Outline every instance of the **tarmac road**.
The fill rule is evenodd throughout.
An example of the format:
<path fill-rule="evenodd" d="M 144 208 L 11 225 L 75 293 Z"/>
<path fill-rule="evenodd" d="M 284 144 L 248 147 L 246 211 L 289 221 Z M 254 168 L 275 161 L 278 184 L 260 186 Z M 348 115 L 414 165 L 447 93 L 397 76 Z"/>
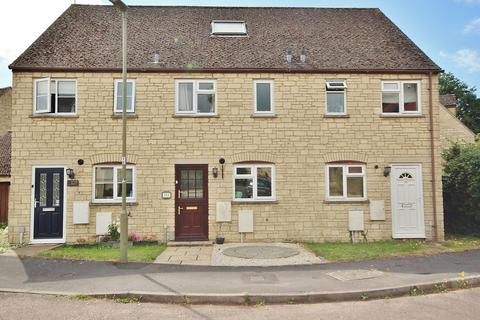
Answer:
<path fill-rule="evenodd" d="M 144 303 L 122 303 L 106 300 L 72 298 L 23 294 L 0 294 L 0 319 L 47 319 L 51 320 L 60 319 L 113 319 L 118 320 L 129 319 L 139 319 L 143 320 L 156 319 L 179 319 L 208 320 L 223 319 L 268 320 L 288 319 L 301 320 L 341 319 L 396 320 L 414 319 L 457 320 L 479 319 L 480 309 L 480 288 L 470 289 L 422 296 L 366 301 L 292 305 L 223 306 L 201 305 L 183 305 Z"/>

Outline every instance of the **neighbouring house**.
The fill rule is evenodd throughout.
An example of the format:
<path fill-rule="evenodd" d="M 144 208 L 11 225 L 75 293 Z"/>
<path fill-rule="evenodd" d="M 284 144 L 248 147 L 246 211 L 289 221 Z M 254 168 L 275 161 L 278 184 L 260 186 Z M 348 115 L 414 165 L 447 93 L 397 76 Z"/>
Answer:
<path fill-rule="evenodd" d="M 440 109 L 437 75 L 443 71 L 378 9 L 179 7 L 162 6 L 132 6 L 128 13 L 128 67 L 127 100 L 128 122 L 127 192 L 130 230 L 168 240 L 211 240 L 220 235 L 228 241 L 269 241 L 347 241 L 363 232 L 369 240 L 400 238 L 424 238 L 438 240 L 444 239 L 441 176 Z M 121 120 L 122 101 L 121 62 L 121 15 L 113 6 L 72 5 L 9 67 L 13 70 L 12 193 L 10 204 L 10 242 L 18 243 L 22 235 L 31 243 L 95 241 L 120 214 Z"/>
<path fill-rule="evenodd" d="M 12 90 L 11 86 L 6 88 L 0 88 L 0 224 L 6 224 L 8 221 L 8 206 L 10 182 L 10 165 L 11 143 L 11 135 L 10 131 L 11 127 L 12 99 Z"/>
<path fill-rule="evenodd" d="M 455 143 L 471 143 L 475 141 L 476 134 L 472 131 L 456 117 L 456 98 L 454 94 L 447 94 L 445 95 L 440 95 L 440 107 L 439 105 L 440 113 L 440 135 L 442 150 L 445 150 L 449 148 Z"/>

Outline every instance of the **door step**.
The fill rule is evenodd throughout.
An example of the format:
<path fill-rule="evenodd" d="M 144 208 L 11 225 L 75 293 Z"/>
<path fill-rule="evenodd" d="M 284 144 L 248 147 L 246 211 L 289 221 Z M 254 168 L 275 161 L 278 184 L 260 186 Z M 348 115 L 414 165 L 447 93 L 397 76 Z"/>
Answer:
<path fill-rule="evenodd" d="M 173 247 L 174 246 L 212 246 L 214 242 L 210 241 L 169 241 L 167 244 L 167 246 Z"/>

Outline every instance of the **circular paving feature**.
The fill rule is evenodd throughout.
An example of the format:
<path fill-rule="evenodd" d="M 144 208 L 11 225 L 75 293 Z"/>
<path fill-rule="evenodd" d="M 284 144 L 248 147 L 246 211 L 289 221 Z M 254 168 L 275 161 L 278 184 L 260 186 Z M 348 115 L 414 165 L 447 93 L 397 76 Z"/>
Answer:
<path fill-rule="evenodd" d="M 230 257 L 240 258 L 247 259 L 273 259 L 286 258 L 294 256 L 300 253 L 297 249 L 277 246 L 270 245 L 258 246 L 244 245 L 246 246 L 241 246 L 228 248 L 222 251 L 223 254 Z"/>

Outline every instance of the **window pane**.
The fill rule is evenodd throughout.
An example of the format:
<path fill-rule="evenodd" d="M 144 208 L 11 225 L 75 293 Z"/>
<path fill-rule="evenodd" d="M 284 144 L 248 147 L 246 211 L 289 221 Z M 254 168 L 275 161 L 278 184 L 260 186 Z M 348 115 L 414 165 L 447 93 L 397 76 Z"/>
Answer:
<path fill-rule="evenodd" d="M 96 183 L 113 183 L 113 168 L 106 168 L 98 167 L 96 168 L 95 169 L 95 175 Z"/>
<path fill-rule="evenodd" d="M 179 90 L 178 95 L 179 111 L 193 111 L 193 83 L 179 83 L 178 88 Z"/>
<path fill-rule="evenodd" d="M 40 176 L 40 183 L 39 194 L 40 192 L 39 199 L 39 204 L 41 207 L 45 207 L 47 204 L 47 174 L 45 173 L 41 173 Z"/>
<path fill-rule="evenodd" d="M 330 167 L 329 170 L 329 195 L 332 196 L 343 196 L 343 168 L 341 167 Z"/>
<path fill-rule="evenodd" d="M 37 96 L 40 95 L 47 95 L 48 93 L 48 84 L 49 86 L 48 80 L 45 80 L 41 81 L 37 81 L 36 83 L 37 87 L 36 90 Z"/>
<path fill-rule="evenodd" d="M 399 93 L 382 93 L 382 109 L 383 113 L 398 113 L 399 111 Z"/>
<path fill-rule="evenodd" d="M 268 167 L 264 168 L 257 168 L 257 196 L 260 197 L 271 197 L 272 195 L 272 189 L 271 185 L 272 177 L 272 169 Z"/>
<path fill-rule="evenodd" d="M 214 88 L 214 84 L 211 82 L 199 82 L 198 86 L 199 90 L 213 90 Z"/>
<path fill-rule="evenodd" d="M 52 201 L 52 206 L 60 206 L 60 174 L 58 173 L 53 173 L 53 182 Z"/>
<path fill-rule="evenodd" d="M 128 198 L 132 198 L 133 196 L 133 184 L 131 183 L 127 183 L 126 186 L 127 193 L 126 196 Z M 117 197 L 122 197 L 122 183 L 118 183 L 117 190 Z"/>
<path fill-rule="evenodd" d="M 363 177 L 347 177 L 347 197 L 362 197 L 364 196 L 363 185 Z"/>
<path fill-rule="evenodd" d="M 270 83 L 257 83 L 256 86 L 256 111 L 265 112 L 271 111 L 271 92 Z"/>
<path fill-rule="evenodd" d="M 363 172 L 363 168 L 360 166 L 349 166 L 348 169 L 348 173 L 361 173 Z"/>
<path fill-rule="evenodd" d="M 118 83 L 117 81 L 117 95 L 121 97 L 123 96 L 123 81 L 119 81 Z M 127 82 L 127 97 L 132 97 L 133 95 L 133 82 Z"/>
<path fill-rule="evenodd" d="M 113 184 L 96 184 L 95 189 L 95 198 L 98 199 L 113 199 Z"/>
<path fill-rule="evenodd" d="M 394 91 L 398 91 L 399 89 L 398 83 L 383 83 L 383 89 L 385 90 Z"/>
<path fill-rule="evenodd" d="M 75 97 L 58 97 L 58 110 L 57 108 L 58 113 L 74 113 L 75 111 Z"/>
<path fill-rule="evenodd" d="M 36 102 L 36 111 L 44 111 L 42 112 L 48 111 L 48 98 L 49 100 L 48 93 L 48 88 L 49 84 L 48 80 L 45 80 L 41 81 L 37 81 L 36 84 L 36 98 L 35 96 Z"/>
<path fill-rule="evenodd" d="M 236 172 L 238 175 L 251 174 L 251 168 L 249 167 L 238 167 L 237 169 L 236 167 Z"/>
<path fill-rule="evenodd" d="M 44 96 L 37 96 L 36 99 L 36 111 L 47 111 L 48 109 L 48 101 L 49 97 L 46 95 Z"/>
<path fill-rule="evenodd" d="M 235 179 L 235 197 L 236 199 L 249 198 L 253 198 L 253 179 Z"/>
<path fill-rule="evenodd" d="M 118 112 L 122 112 L 123 110 L 123 83 L 121 82 L 117 82 L 117 100 L 116 111 Z M 133 83 L 131 82 L 127 82 L 127 112 L 133 112 Z"/>
<path fill-rule="evenodd" d="M 214 108 L 215 100 L 215 94 L 198 94 L 197 99 L 197 103 L 198 113 L 213 113 L 215 112 Z"/>
<path fill-rule="evenodd" d="M 58 81 L 58 94 L 61 95 L 71 95 L 75 96 L 76 90 L 75 91 L 75 86 L 76 86 L 74 81 Z"/>
<path fill-rule="evenodd" d="M 404 111 L 418 111 L 418 103 L 417 98 L 418 100 L 417 84 L 415 83 L 405 83 L 403 84 L 404 92 Z"/>
<path fill-rule="evenodd" d="M 345 112 L 344 103 L 344 93 L 342 92 L 328 92 L 327 95 L 327 112 L 330 113 L 343 113 Z"/>

